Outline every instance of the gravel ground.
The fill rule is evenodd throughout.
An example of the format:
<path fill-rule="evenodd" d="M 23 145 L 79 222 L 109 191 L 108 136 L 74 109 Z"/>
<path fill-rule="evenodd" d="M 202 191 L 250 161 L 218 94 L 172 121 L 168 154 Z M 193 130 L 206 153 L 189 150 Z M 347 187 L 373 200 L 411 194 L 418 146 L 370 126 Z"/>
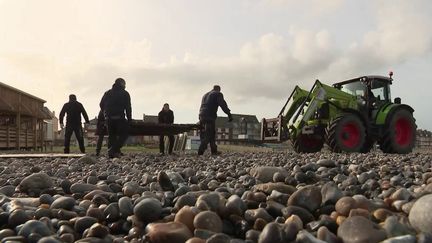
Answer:
<path fill-rule="evenodd" d="M 119 159 L 87 156 L 79 159 L 0 159 L 0 237 L 1 241 L 44 242 L 185 242 L 191 243 L 208 242 L 273 242 L 432 242 L 432 156 L 430 152 L 414 153 L 406 155 L 387 155 L 377 152 L 366 154 L 334 154 L 330 153 L 300 154 L 288 152 L 228 152 L 216 157 L 189 155 L 168 156 L 160 157 L 153 154 L 128 154 Z"/>

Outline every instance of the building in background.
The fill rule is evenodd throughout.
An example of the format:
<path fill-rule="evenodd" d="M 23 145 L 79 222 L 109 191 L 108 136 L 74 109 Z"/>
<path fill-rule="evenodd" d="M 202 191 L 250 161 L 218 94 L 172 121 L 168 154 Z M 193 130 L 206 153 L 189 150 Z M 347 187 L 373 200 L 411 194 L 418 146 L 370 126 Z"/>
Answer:
<path fill-rule="evenodd" d="M 59 131 L 58 133 L 59 127 L 59 121 L 57 117 L 56 116 L 54 111 L 51 112 L 47 107 L 43 107 L 44 111 L 52 117 L 49 119 L 45 119 L 44 122 L 44 130 L 45 150 L 47 146 L 48 146 L 52 147 L 59 138 L 58 139 Z"/>
<path fill-rule="evenodd" d="M 43 149 L 45 140 L 44 121 L 52 119 L 51 114 L 44 109 L 45 100 L 32 95 L 8 85 L 0 82 L 0 149 Z"/>
<path fill-rule="evenodd" d="M 416 148 L 428 148 L 432 147 L 432 132 L 427 130 L 418 129 L 417 131 L 416 138 Z"/>
<path fill-rule="evenodd" d="M 159 136 L 144 136 L 144 143 L 156 145 L 158 145 L 159 141 Z M 158 116 L 156 115 L 149 115 L 143 114 L 143 120 L 144 122 L 153 123 L 158 123 Z"/>

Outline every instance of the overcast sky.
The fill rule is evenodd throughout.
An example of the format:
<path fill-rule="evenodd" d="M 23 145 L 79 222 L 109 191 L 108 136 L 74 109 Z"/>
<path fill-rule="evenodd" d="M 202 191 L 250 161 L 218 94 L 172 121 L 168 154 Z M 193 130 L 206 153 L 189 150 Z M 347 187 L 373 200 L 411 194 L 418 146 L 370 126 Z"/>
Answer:
<path fill-rule="evenodd" d="M 124 77 L 131 95 L 134 119 L 141 119 L 143 114 L 156 114 L 165 102 L 170 103 L 178 123 L 196 122 L 201 96 L 215 84 L 220 84 L 232 113 L 256 114 L 258 119 L 276 116 L 296 83 L 308 90 L 316 79 L 330 83 L 359 76 L 373 74 L 386 76 L 389 70 L 394 70 L 393 97 L 402 97 L 402 102 L 414 106 L 418 127 L 432 130 L 431 96 L 432 48 L 432 0 L 384 0 L 380 1 L 306 0 L 187 0 L 157 1 L 135 0 L 0 0 L 0 81 L 47 100 L 46 106 L 58 113 L 70 94 L 74 93 L 92 118 L 97 115 L 100 98 L 111 86 L 117 77 Z"/>

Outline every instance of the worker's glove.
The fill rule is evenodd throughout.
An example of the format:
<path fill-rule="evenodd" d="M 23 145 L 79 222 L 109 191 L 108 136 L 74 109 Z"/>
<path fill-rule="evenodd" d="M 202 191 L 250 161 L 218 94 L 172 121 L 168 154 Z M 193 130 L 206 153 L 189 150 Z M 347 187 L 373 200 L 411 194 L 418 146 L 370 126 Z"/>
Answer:
<path fill-rule="evenodd" d="M 64 124 L 61 123 L 60 126 L 61 130 L 62 129 L 64 128 Z"/>
<path fill-rule="evenodd" d="M 232 115 L 230 113 L 228 116 L 228 121 L 231 122 L 233 121 Z"/>

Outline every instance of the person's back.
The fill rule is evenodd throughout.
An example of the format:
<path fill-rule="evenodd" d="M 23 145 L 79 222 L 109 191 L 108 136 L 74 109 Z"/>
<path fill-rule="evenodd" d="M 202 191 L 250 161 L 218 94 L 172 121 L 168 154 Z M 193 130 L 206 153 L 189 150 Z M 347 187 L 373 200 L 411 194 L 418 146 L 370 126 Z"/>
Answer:
<path fill-rule="evenodd" d="M 87 115 L 81 103 L 75 100 L 70 100 L 69 102 L 65 103 L 61 111 L 60 115 L 61 121 L 66 113 L 66 124 L 72 125 L 76 125 L 81 124 L 81 115 L 83 115 L 87 122 L 87 119 L 88 121 Z"/>
<path fill-rule="evenodd" d="M 108 144 L 109 142 L 108 156 L 111 158 L 118 157 L 122 154 L 120 149 L 124 144 L 128 136 L 128 130 L 129 124 L 132 120 L 131 113 L 131 102 L 129 93 L 125 90 L 126 86 L 126 82 L 121 78 L 117 78 L 111 89 L 106 92 L 102 98 L 100 103 L 100 107 L 104 112 L 105 117 L 108 130 Z M 125 112 L 126 114 L 127 122 L 125 119 Z"/>
<path fill-rule="evenodd" d="M 205 94 L 202 99 L 200 110 L 199 114 L 200 120 L 215 120 L 217 117 L 217 113 L 219 105 L 225 113 L 229 114 L 230 112 L 221 92 L 218 90 L 213 89 Z"/>
<path fill-rule="evenodd" d="M 215 123 L 217 116 L 217 112 L 219 105 L 228 116 L 228 121 L 232 121 L 232 116 L 226 102 L 223 97 L 223 94 L 219 91 L 221 90 L 219 85 L 215 85 L 212 91 L 208 92 L 203 96 L 200 108 L 199 114 L 199 118 L 201 126 L 200 137 L 201 135 L 201 143 L 198 151 L 198 155 L 202 155 L 206 149 L 209 143 L 210 145 L 212 154 L 217 154 L 217 146 L 215 141 L 216 131 L 216 127 Z"/>
<path fill-rule="evenodd" d="M 101 102 L 101 109 L 103 109 L 105 113 L 105 117 L 113 119 L 123 119 L 125 116 L 125 110 L 128 121 L 131 117 L 131 109 L 130 96 L 128 92 L 118 84 L 114 84 L 112 88 L 105 93 L 103 98 Z"/>

